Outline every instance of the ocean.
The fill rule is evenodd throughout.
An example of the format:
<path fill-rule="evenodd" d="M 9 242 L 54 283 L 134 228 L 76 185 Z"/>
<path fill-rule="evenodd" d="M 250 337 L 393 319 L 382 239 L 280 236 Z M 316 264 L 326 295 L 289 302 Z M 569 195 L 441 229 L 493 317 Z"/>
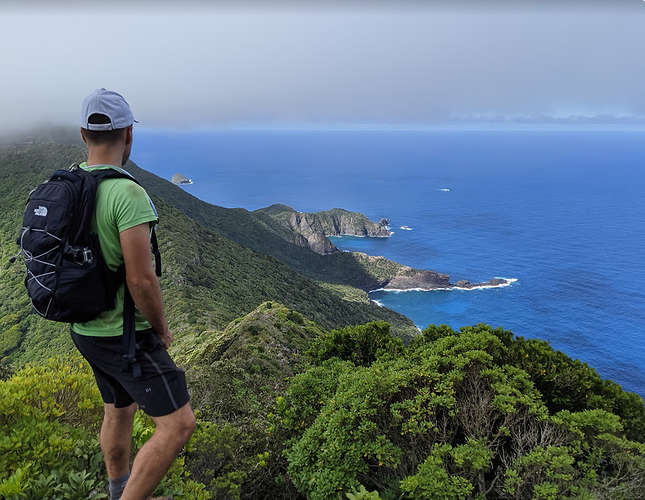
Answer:
<path fill-rule="evenodd" d="M 518 335 L 550 341 L 553 347 L 594 367 L 603 377 L 615 380 L 625 389 L 645 395 L 645 131 L 623 130 L 383 130 L 272 130 L 179 130 L 137 129 L 132 158 L 141 167 L 167 179 L 180 171 L 195 183 L 183 188 L 202 200 L 225 207 L 241 207 L 252 210 L 280 202 L 304 213 L 340 208 L 363 213 L 373 220 L 390 219 L 391 238 L 340 237 L 333 240 L 341 249 L 379 255 L 410 266 L 450 274 L 452 283 L 462 278 L 476 284 L 498 276 L 514 280 L 509 286 L 489 289 L 431 291 L 373 291 L 370 298 L 411 318 L 420 329 L 430 324 L 446 324 L 454 328 L 480 323 L 503 327 Z"/>

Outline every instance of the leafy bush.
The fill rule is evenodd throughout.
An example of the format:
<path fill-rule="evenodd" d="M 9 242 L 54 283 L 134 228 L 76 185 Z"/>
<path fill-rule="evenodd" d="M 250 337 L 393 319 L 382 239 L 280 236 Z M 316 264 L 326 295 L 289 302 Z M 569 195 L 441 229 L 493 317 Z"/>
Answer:
<path fill-rule="evenodd" d="M 237 429 L 228 424 L 220 425 L 204 422 L 199 423 L 191 440 L 186 464 L 193 477 L 207 485 L 214 498 L 227 498 L 239 500 L 241 483 L 246 479 L 246 475 L 243 471 L 235 470 L 236 460 L 236 454 L 240 445 L 240 441 L 245 439 Z"/>
<path fill-rule="evenodd" d="M 386 356 L 374 356 L 352 340 L 364 338 L 366 328 L 344 329 L 337 348 L 330 343 L 316 352 L 342 354 L 296 376 L 285 398 L 279 399 L 274 412 L 268 416 L 276 432 L 283 435 L 289 476 L 298 490 L 312 500 L 378 497 L 385 499 L 408 498 L 423 500 L 475 499 L 645 498 L 645 445 L 629 440 L 621 417 L 601 408 L 553 409 L 568 405 L 557 390 L 540 392 L 534 378 L 547 368 L 525 367 L 532 356 L 553 364 L 550 369 L 583 387 L 596 376 L 593 371 L 561 354 L 554 353 L 546 343 L 515 339 L 511 332 L 480 325 L 455 332 L 448 327 L 430 327 L 406 349 Z M 643 411 L 643 401 L 619 393 L 613 394 L 612 406 L 630 409 L 632 417 Z M 593 402 L 607 395 L 607 384 L 599 383 L 586 388 Z M 346 347 L 352 345 L 360 352 L 356 356 Z"/>
<path fill-rule="evenodd" d="M 55 498 L 68 499 L 85 498 L 104 483 L 97 433 L 103 406 L 91 372 L 85 362 L 80 357 L 50 359 L 44 366 L 28 366 L 18 371 L 8 379 L 0 382 L 0 497 L 27 499 Z M 102 498 L 95 493 L 93 498 Z"/>
<path fill-rule="evenodd" d="M 390 334 L 390 324 L 380 321 L 375 321 L 364 325 L 356 326 L 350 326 L 333 330 L 315 341 L 308 353 L 314 360 L 320 362 L 333 357 L 349 361 L 360 366 L 369 366 L 380 357 L 386 354 L 396 356 L 404 350 L 404 343 L 400 338 L 394 337 Z"/>

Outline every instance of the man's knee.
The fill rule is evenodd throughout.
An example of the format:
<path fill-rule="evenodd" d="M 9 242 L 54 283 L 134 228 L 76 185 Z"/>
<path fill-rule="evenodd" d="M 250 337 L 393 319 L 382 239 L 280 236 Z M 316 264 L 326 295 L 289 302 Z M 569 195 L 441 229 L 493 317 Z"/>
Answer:
<path fill-rule="evenodd" d="M 188 441 L 195 429 L 196 425 L 196 419 L 194 414 L 192 410 L 189 405 L 186 405 L 186 410 L 183 411 L 180 422 L 178 425 L 178 430 L 183 437 L 184 443 Z M 181 411 L 182 409 L 178 410 Z"/>
<path fill-rule="evenodd" d="M 104 404 L 104 421 L 114 422 L 120 424 L 124 422 L 128 422 L 133 420 L 135 414 L 137 409 L 136 402 L 131 405 L 126 407 L 120 408 L 115 408 L 113 404 Z"/>
<path fill-rule="evenodd" d="M 194 431 L 196 424 L 196 418 L 189 404 L 186 404 L 185 406 L 166 416 L 154 419 L 157 427 L 157 432 L 161 431 L 183 446 L 188 440 Z"/>

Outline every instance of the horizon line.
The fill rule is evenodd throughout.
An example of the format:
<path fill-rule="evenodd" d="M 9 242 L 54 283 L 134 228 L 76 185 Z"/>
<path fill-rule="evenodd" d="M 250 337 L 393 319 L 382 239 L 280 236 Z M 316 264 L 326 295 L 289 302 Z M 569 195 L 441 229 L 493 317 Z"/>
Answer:
<path fill-rule="evenodd" d="M 457 121 L 437 123 L 375 123 L 353 122 L 295 122 L 287 123 L 265 122 L 242 122 L 211 124 L 179 125 L 148 125 L 144 123 L 136 125 L 135 132 L 144 132 L 164 131 L 181 133 L 219 131 L 408 131 L 545 131 L 626 131 L 645 132 L 645 122 L 618 123 L 560 122 L 522 122 L 516 121 L 496 122 L 476 121 Z M 48 124 L 14 131 L 4 130 L 0 131 L 0 138 L 22 138 L 64 131 L 70 133 L 78 130 L 78 126 L 67 124 Z"/>

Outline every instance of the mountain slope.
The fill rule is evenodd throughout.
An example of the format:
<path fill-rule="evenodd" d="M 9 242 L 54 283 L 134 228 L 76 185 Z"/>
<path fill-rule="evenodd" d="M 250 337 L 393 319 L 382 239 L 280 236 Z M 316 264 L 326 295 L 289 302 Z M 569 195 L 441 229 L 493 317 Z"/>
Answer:
<path fill-rule="evenodd" d="M 347 301 L 348 289 L 331 288 L 300 274 L 274 258 L 244 247 L 193 220 L 166 200 L 163 194 L 173 190 L 183 191 L 170 183 L 134 167 L 133 171 L 146 187 L 152 185 L 156 188 L 149 190 L 159 211 L 161 221 L 159 235 L 164 271 L 161 281 L 170 325 L 179 336 L 222 329 L 232 320 L 249 312 L 265 301 L 277 301 L 303 314 L 326 328 L 381 319 L 391 322 L 395 331 L 403 337 L 410 338 L 417 330 L 410 320 L 399 314 L 370 304 L 366 294 L 355 290 L 358 297 Z M 8 259 L 18 251 L 15 240 L 21 224 L 24 203 L 31 189 L 44 180 L 55 168 L 64 168 L 73 162 L 82 160 L 85 154 L 83 147 L 50 144 L 0 148 L 0 265 L 4 270 L 0 282 L 3 300 L 0 306 L 0 355 L 16 362 L 45 358 L 55 353 L 69 351 L 71 347 L 66 325 L 49 322 L 30 312 L 29 302 L 23 287 L 24 267 L 20 259 L 11 265 Z M 242 210 L 208 209 L 211 205 L 198 203 L 206 214 L 218 213 L 222 217 L 211 220 L 212 227 L 228 215 L 229 219 L 249 213 Z M 249 219 L 246 232 L 252 238 L 262 238 L 256 235 L 258 223 Z"/>
<path fill-rule="evenodd" d="M 319 255 L 309 249 L 293 243 L 293 232 L 265 212 L 250 212 L 243 208 L 228 209 L 204 202 L 191 195 L 184 190 L 142 169 L 130 162 L 126 167 L 151 193 L 162 198 L 194 220 L 201 222 L 204 226 L 246 247 L 277 258 L 292 269 L 314 279 L 336 284 L 348 285 L 367 290 L 379 288 L 380 282 L 362 267 L 350 253 L 340 252 L 333 255 Z"/>

